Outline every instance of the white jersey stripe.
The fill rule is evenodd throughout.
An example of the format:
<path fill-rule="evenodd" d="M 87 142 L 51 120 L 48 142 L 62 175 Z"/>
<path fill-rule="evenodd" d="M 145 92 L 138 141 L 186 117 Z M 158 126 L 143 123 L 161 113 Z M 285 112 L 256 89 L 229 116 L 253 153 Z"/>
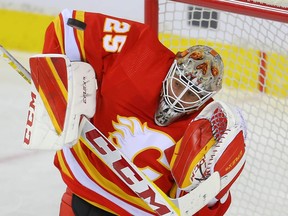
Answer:
<path fill-rule="evenodd" d="M 70 60 L 71 61 L 80 61 L 81 59 L 80 54 L 75 38 L 73 28 L 67 25 L 67 22 L 69 18 L 72 18 L 72 10 L 64 9 L 66 10 L 63 10 L 61 14 L 62 14 L 64 25 L 64 37 L 65 53 Z M 72 34 L 72 38 L 71 36 Z"/>

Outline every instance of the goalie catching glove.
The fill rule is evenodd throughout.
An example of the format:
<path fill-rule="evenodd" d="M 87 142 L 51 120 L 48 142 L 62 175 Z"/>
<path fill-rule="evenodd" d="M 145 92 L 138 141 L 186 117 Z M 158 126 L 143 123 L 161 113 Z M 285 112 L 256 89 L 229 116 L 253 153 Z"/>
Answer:
<path fill-rule="evenodd" d="M 187 192 L 189 192 L 195 188 L 204 181 L 214 172 L 219 172 L 221 179 L 221 190 L 215 198 L 207 206 L 212 206 L 218 201 L 224 203 L 229 196 L 229 190 L 231 186 L 238 177 L 243 169 L 245 162 L 245 156 L 246 152 L 245 147 L 246 128 L 240 111 L 236 110 L 221 102 L 216 102 L 214 101 L 207 106 L 189 125 L 183 137 L 176 145 L 174 153 L 171 162 L 172 173 L 178 188 L 174 194 L 177 197 L 181 196 Z"/>
<path fill-rule="evenodd" d="M 30 64 L 32 81 L 31 88 L 31 101 L 29 105 L 28 115 L 24 137 L 24 147 L 32 149 L 61 149 L 64 145 L 71 146 L 77 142 L 79 137 L 79 124 L 81 116 L 84 115 L 88 118 L 93 117 L 96 107 L 96 95 L 97 85 L 95 77 L 95 72 L 90 64 L 83 62 L 71 62 L 65 55 L 55 54 L 40 54 L 30 58 Z"/>

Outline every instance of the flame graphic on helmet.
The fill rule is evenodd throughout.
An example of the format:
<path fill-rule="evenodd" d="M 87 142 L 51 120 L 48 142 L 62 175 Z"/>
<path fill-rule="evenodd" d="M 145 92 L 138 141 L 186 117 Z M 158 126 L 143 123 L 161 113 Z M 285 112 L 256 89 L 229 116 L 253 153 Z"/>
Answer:
<path fill-rule="evenodd" d="M 205 90 L 210 91 L 219 91 L 222 87 L 222 83 L 223 73 L 224 69 L 223 62 L 219 54 L 213 49 L 206 46 L 198 45 L 189 48 L 182 52 L 178 52 L 176 55 L 177 63 L 180 69 L 183 69 L 184 76 L 189 80 L 194 82 L 201 87 Z"/>
<path fill-rule="evenodd" d="M 171 66 L 169 71 L 163 83 L 162 92 L 158 109 L 155 114 L 155 122 L 161 126 L 167 126 L 178 119 L 185 114 L 198 109 L 215 94 L 222 88 L 222 81 L 224 70 L 223 62 L 219 54 L 215 50 L 210 47 L 202 45 L 195 45 L 182 52 L 178 52 L 174 62 Z M 175 92 L 173 88 L 173 82 L 176 82 L 185 87 L 182 92 Z M 188 92 L 195 95 L 197 99 L 192 101 L 181 99 Z"/>

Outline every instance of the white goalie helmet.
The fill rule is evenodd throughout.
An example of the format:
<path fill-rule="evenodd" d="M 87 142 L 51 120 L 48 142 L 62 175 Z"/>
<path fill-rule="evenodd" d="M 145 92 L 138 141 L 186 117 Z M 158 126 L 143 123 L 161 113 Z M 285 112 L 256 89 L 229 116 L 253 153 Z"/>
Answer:
<path fill-rule="evenodd" d="M 174 61 L 170 68 L 168 73 L 163 82 L 163 86 L 159 105 L 155 115 L 155 121 L 158 126 L 167 126 L 184 115 L 192 112 L 198 109 L 222 88 L 222 80 L 224 68 L 222 59 L 218 53 L 213 49 L 207 46 L 201 45 L 195 45 L 182 52 L 178 52 Z"/>

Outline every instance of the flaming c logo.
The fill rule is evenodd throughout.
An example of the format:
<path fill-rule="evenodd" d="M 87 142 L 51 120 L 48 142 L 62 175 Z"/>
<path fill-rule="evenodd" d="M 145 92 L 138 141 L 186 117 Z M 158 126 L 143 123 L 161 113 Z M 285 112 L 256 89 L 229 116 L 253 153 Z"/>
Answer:
<path fill-rule="evenodd" d="M 175 145 L 175 141 L 169 135 L 157 130 L 148 127 L 146 123 L 142 124 L 140 120 L 134 117 L 124 117 L 118 116 L 117 119 L 118 122 L 113 122 L 114 132 L 110 133 L 108 139 L 121 149 L 122 152 L 139 168 L 152 180 L 154 181 L 162 177 L 160 173 L 169 172 L 169 164 L 165 156 L 164 158 L 163 150 Z M 147 167 L 147 163 L 143 163 L 143 161 L 149 162 Z"/>

